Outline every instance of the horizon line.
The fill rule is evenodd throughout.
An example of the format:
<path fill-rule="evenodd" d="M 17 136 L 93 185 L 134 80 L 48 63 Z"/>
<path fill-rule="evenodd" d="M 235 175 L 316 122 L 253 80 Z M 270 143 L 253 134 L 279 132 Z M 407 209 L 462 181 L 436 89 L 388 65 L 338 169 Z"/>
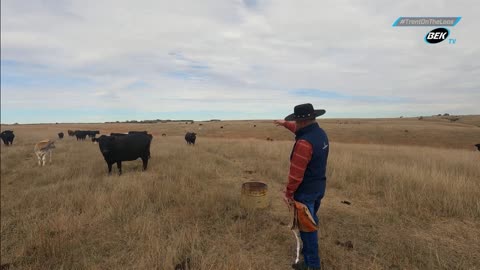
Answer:
<path fill-rule="evenodd" d="M 114 121 L 88 122 L 50 122 L 28 123 L 0 123 L 0 125 L 28 125 L 57 124 L 121 124 L 119 123 L 128 124 L 152 124 L 161 123 L 165 121 L 172 122 L 186 122 L 190 121 L 197 122 L 204 122 L 227 121 L 265 121 L 284 120 L 280 118 L 270 119 L 267 118 L 263 119 L 229 119 L 211 118 L 213 119 L 203 120 L 181 119 L 161 119 L 160 118 L 158 122 L 157 119 L 145 120 L 126 120 L 129 121 L 136 121 L 138 122 Z M 443 115 L 427 115 L 392 117 L 334 117 L 330 118 L 326 117 L 316 119 L 317 121 L 323 119 L 333 120 L 338 119 L 399 119 L 425 117 L 447 117 Z M 447 116 L 480 116 L 480 114 L 468 114 L 462 115 L 450 114 Z M 143 121 L 157 121 L 156 123 L 142 122 Z"/>

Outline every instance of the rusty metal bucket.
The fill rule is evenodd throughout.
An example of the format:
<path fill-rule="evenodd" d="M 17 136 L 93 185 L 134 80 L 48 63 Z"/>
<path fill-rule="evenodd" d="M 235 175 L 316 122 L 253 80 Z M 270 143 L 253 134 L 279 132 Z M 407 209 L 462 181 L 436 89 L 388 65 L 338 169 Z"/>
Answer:
<path fill-rule="evenodd" d="M 262 182 L 256 181 L 249 181 L 251 182 L 246 182 L 242 184 L 241 199 L 240 203 L 242 207 L 250 209 L 262 209 L 268 207 L 269 203 L 267 194 L 268 190 L 268 185 Z"/>

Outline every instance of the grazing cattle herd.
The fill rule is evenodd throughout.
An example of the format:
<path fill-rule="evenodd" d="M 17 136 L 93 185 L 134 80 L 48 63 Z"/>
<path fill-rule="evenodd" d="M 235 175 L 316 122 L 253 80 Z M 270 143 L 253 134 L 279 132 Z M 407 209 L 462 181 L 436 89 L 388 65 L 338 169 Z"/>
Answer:
<path fill-rule="evenodd" d="M 72 137 L 76 137 L 76 141 L 82 141 L 89 137 L 94 143 L 98 143 L 100 151 L 106 161 L 108 168 L 108 173 L 111 174 L 113 164 L 116 163 L 119 175 L 122 175 L 122 161 L 132 161 L 141 158 L 143 163 L 143 169 L 146 170 L 148 165 L 148 161 L 150 158 L 150 147 L 153 136 L 146 131 L 130 131 L 127 133 L 110 133 L 110 135 L 102 135 L 98 138 L 95 136 L 101 133 L 97 130 L 68 130 L 67 134 Z M 34 147 L 34 152 L 37 157 L 39 166 L 44 166 L 48 155 L 51 163 L 52 159 L 52 150 L 56 148 L 54 141 L 46 139 L 36 143 Z M 5 130 L 0 133 L 1 138 L 6 146 L 11 146 L 15 137 L 13 130 Z M 196 137 L 196 132 L 187 132 L 185 135 L 185 140 L 188 145 L 195 145 Z M 60 132 L 57 134 L 59 139 L 63 139 L 64 133 Z M 480 143 L 474 145 L 480 152 Z M 267 137 L 267 141 L 275 141 L 271 138 Z M 162 137 L 167 136 L 163 132 Z"/>
<path fill-rule="evenodd" d="M 96 136 L 101 132 L 97 130 L 68 130 L 67 134 L 72 137 L 75 137 L 77 141 L 82 141 L 89 137 L 94 143 L 98 143 L 100 151 L 106 161 L 108 168 L 108 173 L 111 174 L 113 164 L 117 163 L 118 172 L 120 176 L 122 173 L 122 161 L 132 161 L 140 158 L 143 163 L 143 169 L 146 170 L 148 165 L 148 161 L 151 157 L 150 152 L 150 147 L 153 136 L 146 131 L 130 131 L 127 133 L 110 133 L 110 135 L 102 135 L 97 138 Z M 52 162 L 52 151 L 56 148 L 53 140 L 46 139 L 35 144 L 34 148 L 34 152 L 37 157 L 39 166 L 45 166 L 47 158 Z M 1 133 L 1 137 L 5 145 L 12 145 L 15 136 L 12 130 L 6 130 Z M 196 140 L 196 133 L 192 132 L 186 132 L 185 139 L 188 144 L 194 145 Z M 59 139 L 64 139 L 64 133 L 60 131 L 57 135 Z M 163 132 L 161 136 L 167 136 Z"/>

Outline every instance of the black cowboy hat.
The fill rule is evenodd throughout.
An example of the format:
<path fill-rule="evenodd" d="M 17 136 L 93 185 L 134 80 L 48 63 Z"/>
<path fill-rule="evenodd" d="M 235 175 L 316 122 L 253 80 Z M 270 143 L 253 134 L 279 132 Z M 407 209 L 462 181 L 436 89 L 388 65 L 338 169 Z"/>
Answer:
<path fill-rule="evenodd" d="M 326 111 L 322 109 L 316 110 L 314 110 L 313 105 L 309 103 L 305 103 L 307 104 L 301 104 L 294 107 L 294 113 L 287 116 L 286 116 L 284 120 L 288 121 L 303 120 L 312 120 L 319 116 L 323 115 Z"/>

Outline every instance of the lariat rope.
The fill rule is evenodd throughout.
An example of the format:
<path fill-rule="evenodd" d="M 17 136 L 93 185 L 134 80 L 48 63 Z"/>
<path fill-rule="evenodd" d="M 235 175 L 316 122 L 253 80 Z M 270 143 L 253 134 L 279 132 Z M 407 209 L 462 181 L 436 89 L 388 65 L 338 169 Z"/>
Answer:
<path fill-rule="evenodd" d="M 300 246 L 300 242 L 297 234 L 293 228 L 292 230 L 291 230 L 294 235 L 296 239 L 296 255 L 295 264 L 299 262 L 299 258 Z"/>

